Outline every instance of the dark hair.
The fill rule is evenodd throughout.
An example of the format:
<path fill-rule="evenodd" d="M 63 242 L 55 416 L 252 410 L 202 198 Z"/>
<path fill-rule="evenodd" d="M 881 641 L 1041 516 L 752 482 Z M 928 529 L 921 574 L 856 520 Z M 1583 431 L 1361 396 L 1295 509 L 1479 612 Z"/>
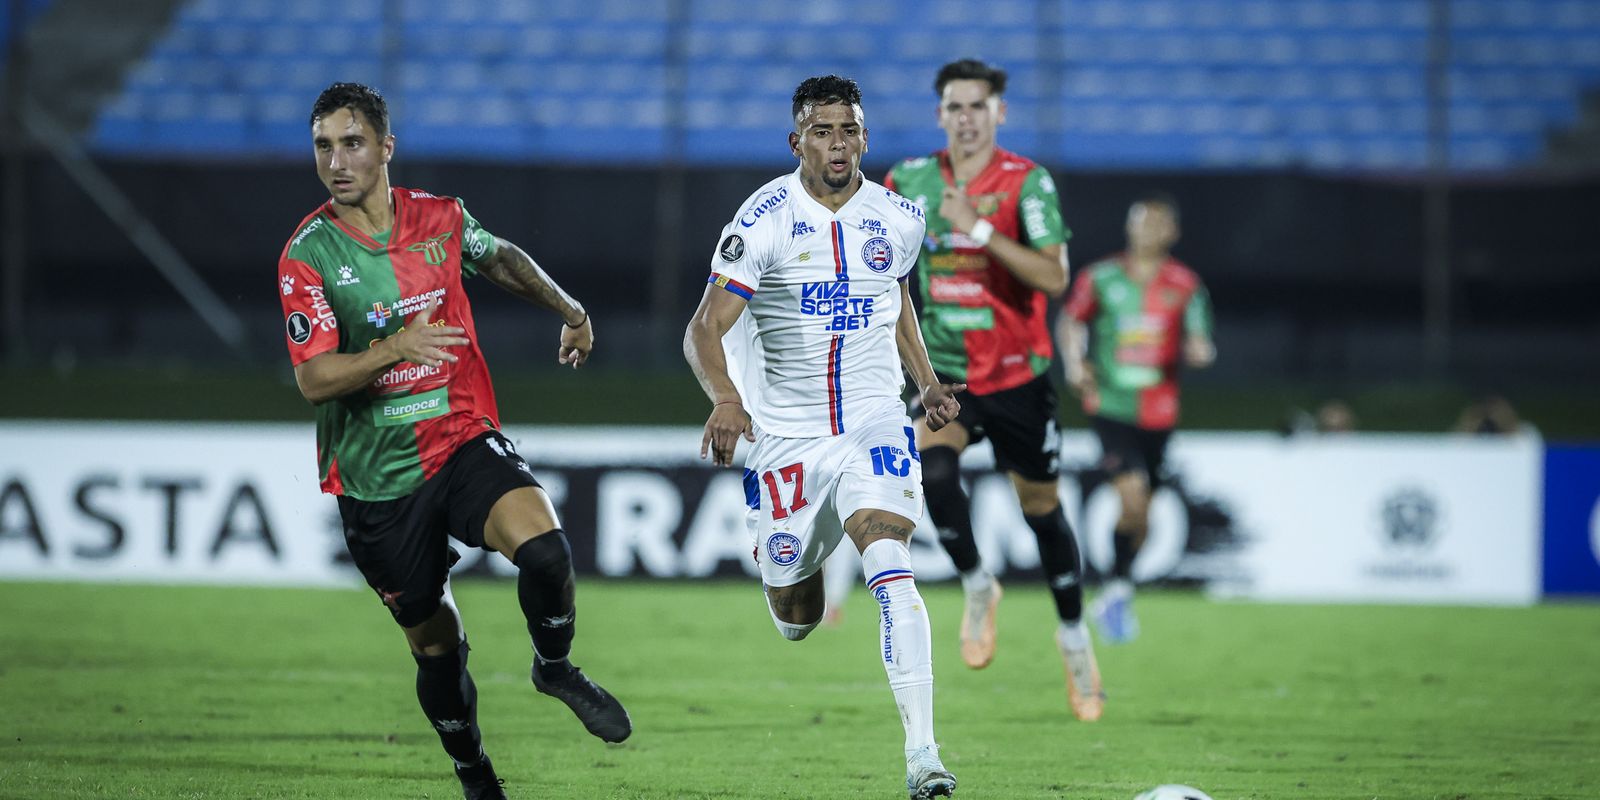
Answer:
<path fill-rule="evenodd" d="M 1175 196 L 1169 192 L 1161 191 L 1152 191 L 1138 196 L 1131 205 L 1156 205 L 1164 207 L 1169 211 L 1174 223 L 1180 223 L 1180 206 Z"/>
<path fill-rule="evenodd" d="M 362 113 L 379 138 L 389 134 L 389 121 L 386 101 L 376 89 L 357 83 L 339 82 L 331 85 L 320 94 L 314 104 L 310 117 L 310 124 L 314 125 L 316 121 L 341 108 L 348 108 Z"/>
<path fill-rule="evenodd" d="M 854 80 L 830 74 L 808 78 L 797 87 L 793 96 L 791 115 L 797 119 L 806 105 L 826 105 L 837 104 L 860 105 L 862 101 L 859 87 Z"/>
<path fill-rule="evenodd" d="M 945 64 L 939 71 L 934 84 L 936 94 L 941 95 L 946 84 L 955 80 L 979 80 L 988 82 L 992 96 L 1004 95 L 1008 75 L 1005 70 L 976 59 L 967 58 Z"/>

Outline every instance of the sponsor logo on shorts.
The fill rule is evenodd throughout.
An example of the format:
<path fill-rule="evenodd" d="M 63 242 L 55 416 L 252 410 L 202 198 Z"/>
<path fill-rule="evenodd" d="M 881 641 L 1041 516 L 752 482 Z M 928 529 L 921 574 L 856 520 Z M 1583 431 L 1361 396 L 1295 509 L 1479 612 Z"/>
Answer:
<path fill-rule="evenodd" d="M 784 532 L 779 532 L 769 537 L 767 544 L 767 551 L 770 559 L 775 565 L 786 566 L 792 564 L 799 559 L 800 551 L 800 541 L 794 535 Z"/>

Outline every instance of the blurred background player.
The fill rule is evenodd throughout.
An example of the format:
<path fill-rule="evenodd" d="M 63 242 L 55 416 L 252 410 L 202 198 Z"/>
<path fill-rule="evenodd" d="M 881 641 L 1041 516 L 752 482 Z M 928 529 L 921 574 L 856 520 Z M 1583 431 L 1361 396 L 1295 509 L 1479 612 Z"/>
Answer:
<path fill-rule="evenodd" d="M 1049 303 L 1068 286 L 1067 231 L 1062 222 L 1054 183 L 1044 167 L 996 146 L 996 131 L 1005 120 L 1005 70 L 966 58 L 943 66 L 937 76 L 938 120 L 947 137 L 947 148 L 930 156 L 902 161 L 891 170 L 886 184 L 932 210 L 918 259 L 923 333 L 940 380 L 966 381 L 959 418 L 939 431 L 919 418 L 916 429 L 928 509 L 941 541 L 961 575 L 966 600 L 960 636 L 963 660 L 973 669 L 987 667 L 995 653 L 995 613 L 1003 591 L 991 573 L 982 566 L 974 535 L 969 499 L 960 481 L 959 456 L 971 444 L 990 439 L 997 468 L 1010 476 L 1027 523 L 1037 538 L 1041 561 L 1059 617 L 1055 639 L 1066 666 L 1070 705 L 1081 720 L 1099 719 L 1103 706 L 1100 678 L 1083 615 L 1080 551 L 1058 499 L 1059 437 L 1055 416 L 1059 404 L 1048 374 L 1054 351 L 1046 320 Z"/>
<path fill-rule="evenodd" d="M 730 465 L 740 437 L 754 442 L 744 472 L 749 524 L 772 618 L 783 637 L 798 642 L 817 626 L 824 613 L 823 563 L 846 533 L 862 555 L 862 573 L 881 610 L 880 652 L 905 730 L 906 785 L 912 799 L 951 795 L 957 782 L 940 760 L 934 737 L 931 638 L 926 607 L 916 587 L 907 545 L 922 508 L 917 454 L 901 396 L 904 368 L 915 379 L 933 431 L 960 412 L 954 395 L 965 387 L 941 383 L 929 362 L 905 282 L 924 232 L 923 212 L 908 200 L 864 178 L 858 167 L 868 145 L 860 92 L 854 81 L 831 75 L 806 79 L 794 92 L 789 147 L 801 164 L 795 172 L 769 182 L 748 199 L 722 233 L 705 293 L 684 337 L 684 353 L 713 406 L 703 434 L 701 457 L 710 452 L 717 467 Z"/>
<path fill-rule="evenodd" d="M 535 651 L 532 676 L 536 689 L 566 702 L 592 734 L 612 743 L 629 737 L 631 723 L 622 705 L 567 660 L 574 634 L 574 581 L 571 551 L 551 501 L 498 427 L 498 409 L 462 279 L 479 272 L 514 294 L 563 316 L 557 359 L 576 368 L 585 362 L 594 343 L 590 316 L 519 248 L 485 231 L 457 199 L 390 186 L 387 168 L 395 148 L 385 99 L 369 86 L 337 82 L 317 97 L 310 118 L 317 172 L 332 197 L 297 226 L 280 259 L 279 282 L 287 342 L 298 387 L 315 408 L 322 491 L 336 495 L 352 560 L 402 628 L 417 665 L 417 698 L 450 757 L 468 800 L 505 798 L 500 782 L 481 745 L 475 684 L 467 669 L 469 646 L 448 588 L 449 568 L 456 555 L 447 537 L 501 553 L 518 567 L 518 596 Z"/>
<path fill-rule="evenodd" d="M 1095 603 L 1094 616 L 1108 642 L 1129 641 L 1138 635 L 1138 623 L 1132 609 L 1132 564 L 1147 534 L 1149 498 L 1159 482 L 1167 442 L 1179 418 L 1179 368 L 1204 368 L 1215 360 L 1210 299 L 1197 275 L 1169 253 L 1179 237 L 1179 208 L 1171 195 L 1155 194 L 1132 203 L 1126 221 L 1127 251 L 1091 265 L 1077 280 L 1058 324 L 1067 382 L 1080 396 L 1102 448 L 1101 466 L 1110 476 L 1122 504 L 1113 539 L 1114 555 L 1112 575 Z"/>

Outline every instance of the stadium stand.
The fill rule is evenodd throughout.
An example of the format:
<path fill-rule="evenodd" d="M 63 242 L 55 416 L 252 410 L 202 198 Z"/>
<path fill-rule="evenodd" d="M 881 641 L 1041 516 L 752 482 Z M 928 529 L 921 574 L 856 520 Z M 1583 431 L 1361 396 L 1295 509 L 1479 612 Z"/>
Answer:
<path fill-rule="evenodd" d="M 1426 168 L 1429 3 L 1424 0 L 1071 0 L 1057 4 L 998 0 L 977 8 L 963 2 L 853 4 L 827 0 L 797 6 L 761 6 L 730 0 L 694 0 L 684 20 L 672 20 L 667 1 L 561 0 L 533 5 L 495 0 L 318 3 L 313 0 L 193 0 L 99 116 L 91 139 L 101 153 L 136 155 L 299 153 L 308 98 L 333 78 L 371 82 L 388 89 L 412 154 L 506 161 L 768 163 L 785 128 L 775 111 L 801 74 L 824 69 L 857 76 L 867 93 L 875 149 L 914 153 L 939 143 L 929 124 L 929 77 L 943 60 L 968 53 L 1015 66 L 1007 142 L 1055 164 L 1090 168 L 1307 168 L 1323 170 L 1404 171 Z M 1600 5 L 1579 0 L 1460 0 L 1451 4 L 1448 95 L 1452 164 L 1466 171 L 1514 168 L 1537 161 L 1549 133 L 1577 121 L 1584 89 L 1600 84 Z"/>

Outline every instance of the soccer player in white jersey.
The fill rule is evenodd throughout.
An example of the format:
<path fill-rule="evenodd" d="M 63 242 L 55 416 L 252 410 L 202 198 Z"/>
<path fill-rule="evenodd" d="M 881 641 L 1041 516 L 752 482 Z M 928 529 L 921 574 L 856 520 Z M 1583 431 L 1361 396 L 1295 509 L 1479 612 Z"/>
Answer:
<path fill-rule="evenodd" d="M 864 577 L 881 610 L 878 648 L 904 725 L 908 791 L 913 799 L 952 795 L 957 781 L 939 760 L 932 719 L 933 679 L 928 616 L 916 587 L 907 545 L 923 506 L 919 458 L 901 395 L 904 368 L 915 379 L 930 426 L 942 426 L 960 412 L 954 396 L 964 384 L 939 384 L 930 364 L 905 282 L 918 254 L 925 227 L 923 210 L 887 188 L 864 178 L 858 166 L 868 144 L 859 89 L 854 81 L 831 75 L 806 79 L 794 92 L 789 147 L 800 163 L 797 171 L 769 182 L 747 200 L 718 242 L 708 287 L 685 335 L 685 355 L 713 404 L 701 445 L 718 466 L 731 465 L 740 436 L 753 443 L 744 472 L 748 519 L 773 621 L 785 639 L 802 640 L 824 616 L 823 562 L 846 533 L 861 553 Z"/>

